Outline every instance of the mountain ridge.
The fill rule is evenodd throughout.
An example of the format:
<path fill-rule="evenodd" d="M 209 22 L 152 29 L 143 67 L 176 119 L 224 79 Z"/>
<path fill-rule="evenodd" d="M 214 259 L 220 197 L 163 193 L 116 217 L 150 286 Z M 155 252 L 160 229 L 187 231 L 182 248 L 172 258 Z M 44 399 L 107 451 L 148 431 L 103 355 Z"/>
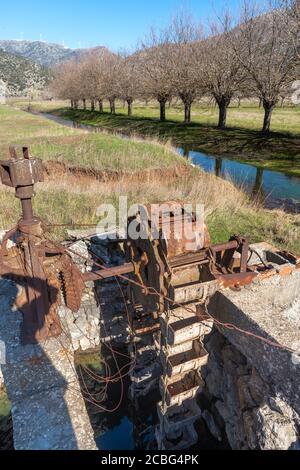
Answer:
<path fill-rule="evenodd" d="M 63 62 L 70 60 L 78 60 L 81 56 L 86 54 L 91 51 L 107 49 L 103 46 L 99 46 L 91 48 L 81 49 L 72 49 L 59 44 L 40 41 L 16 40 L 4 40 L 0 40 L 0 49 L 7 53 L 23 57 L 32 61 L 42 66 L 49 68 L 56 66 Z"/>

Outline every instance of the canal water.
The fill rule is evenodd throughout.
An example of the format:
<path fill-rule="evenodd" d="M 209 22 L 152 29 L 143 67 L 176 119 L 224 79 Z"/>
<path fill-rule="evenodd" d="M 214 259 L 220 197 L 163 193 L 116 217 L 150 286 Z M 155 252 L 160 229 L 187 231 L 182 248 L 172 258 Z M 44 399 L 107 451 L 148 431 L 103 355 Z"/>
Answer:
<path fill-rule="evenodd" d="M 180 153 L 190 159 L 192 163 L 199 166 L 205 171 L 209 173 L 213 173 L 217 176 L 232 181 L 234 184 L 243 189 L 248 193 L 264 202 L 267 207 L 282 207 L 287 210 L 298 212 L 300 211 L 300 177 L 291 176 L 280 172 L 267 170 L 243 163 L 224 157 L 216 157 L 211 155 L 207 155 L 196 151 L 179 149 Z"/>
<path fill-rule="evenodd" d="M 160 391 L 158 386 L 154 388 L 144 397 L 132 400 L 129 393 L 130 379 L 126 372 L 131 368 L 125 356 L 129 354 L 127 349 L 122 348 L 117 351 L 123 355 L 118 355 L 118 368 L 123 370 L 123 380 L 121 385 L 120 380 L 110 383 L 101 403 L 102 411 L 88 400 L 86 403 L 87 409 L 95 435 L 97 447 L 101 450 L 109 451 L 122 450 L 158 450 L 155 436 L 155 428 L 158 424 L 157 404 L 161 399 Z M 224 430 L 222 434 L 222 441 L 218 440 L 212 436 L 204 421 L 200 419 L 195 424 L 195 429 L 199 437 L 198 443 L 191 449 L 196 451 L 207 450 L 222 450 L 230 448 Z M 84 381 L 83 389 L 100 398 L 99 394 L 99 385 L 97 381 L 93 381 L 86 373 L 81 371 L 79 375 Z M 107 363 L 113 375 L 117 372 L 115 361 L 106 347 L 102 347 L 101 356 Z M 200 393 L 198 405 L 206 407 L 205 399 Z M 128 363 L 128 369 L 125 368 Z"/>
<path fill-rule="evenodd" d="M 259 168 L 247 163 L 241 163 L 233 159 L 227 157 L 208 155 L 191 148 L 186 147 L 178 149 L 179 153 L 196 165 L 202 168 L 205 172 L 212 173 L 219 177 L 229 180 L 233 183 L 264 204 L 267 208 L 281 208 L 289 212 L 296 213 L 300 213 L 300 177 L 290 175 L 282 172 L 267 170 Z M 104 128 L 91 126 L 58 117 L 48 113 L 35 113 L 61 124 L 71 127 L 81 128 L 93 132 L 102 132 Z M 124 138 L 129 138 L 130 136 L 120 132 L 118 135 Z"/>

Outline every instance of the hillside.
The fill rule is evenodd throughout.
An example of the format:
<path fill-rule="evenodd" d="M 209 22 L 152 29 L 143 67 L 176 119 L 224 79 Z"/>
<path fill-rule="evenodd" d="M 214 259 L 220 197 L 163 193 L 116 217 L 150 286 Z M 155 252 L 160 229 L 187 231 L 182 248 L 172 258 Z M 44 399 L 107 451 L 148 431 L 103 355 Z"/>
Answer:
<path fill-rule="evenodd" d="M 49 82 L 51 76 L 48 70 L 42 66 L 22 57 L 5 52 L 0 49 L 0 78 L 7 86 L 9 95 L 17 95 L 21 93 L 28 92 L 33 89 L 38 90 L 43 89 L 45 85 Z"/>
<path fill-rule="evenodd" d="M 0 49 L 8 53 L 24 57 L 45 67 L 51 67 L 68 60 L 77 59 L 88 52 L 93 49 L 73 49 L 67 48 L 61 45 L 39 41 L 28 41 L 6 40 L 0 40 Z M 103 47 L 92 48 L 94 49 L 103 49 Z"/>

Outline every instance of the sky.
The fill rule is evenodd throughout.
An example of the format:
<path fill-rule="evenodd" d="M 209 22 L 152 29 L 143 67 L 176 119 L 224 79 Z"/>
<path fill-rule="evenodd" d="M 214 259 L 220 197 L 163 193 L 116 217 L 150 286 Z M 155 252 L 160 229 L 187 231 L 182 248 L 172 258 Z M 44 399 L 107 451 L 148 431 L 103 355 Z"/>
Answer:
<path fill-rule="evenodd" d="M 73 48 L 81 48 L 102 45 L 114 50 L 134 48 L 138 40 L 144 37 L 152 26 L 159 28 L 164 27 L 172 16 L 181 10 L 186 10 L 193 14 L 196 20 L 200 20 L 205 23 L 212 14 L 226 9 L 226 4 L 232 11 L 237 13 L 239 0 L 87 0 L 83 1 L 69 0 L 0 0 L 0 39 L 15 39 L 38 40 L 57 43 Z"/>

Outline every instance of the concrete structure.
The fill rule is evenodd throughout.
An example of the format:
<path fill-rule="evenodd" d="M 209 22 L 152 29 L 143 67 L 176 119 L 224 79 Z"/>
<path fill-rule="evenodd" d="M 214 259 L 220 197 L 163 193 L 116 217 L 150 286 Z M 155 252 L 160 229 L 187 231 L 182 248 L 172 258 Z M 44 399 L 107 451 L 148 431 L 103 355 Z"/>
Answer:
<path fill-rule="evenodd" d="M 257 449 L 300 449 L 299 433 L 300 419 L 300 362 L 295 355 L 283 349 L 269 345 L 254 337 L 223 327 L 218 327 L 206 344 L 210 357 L 204 377 L 211 400 L 215 403 L 214 408 L 215 416 L 220 415 L 224 422 L 227 436 L 232 447 L 236 449 L 244 448 Z M 210 301 L 208 309 L 222 323 L 231 323 L 242 329 L 289 348 L 295 349 L 299 348 L 300 334 L 300 270 L 295 270 L 287 275 L 276 275 L 262 281 L 258 279 L 238 292 L 229 290 L 215 295 Z"/>
<path fill-rule="evenodd" d="M 43 344 L 22 346 L 20 342 L 20 327 L 22 316 L 18 311 L 12 308 L 17 292 L 17 287 L 13 282 L 1 279 L 0 284 L 0 339 L 6 343 L 6 364 L 1 366 L 8 395 L 12 403 L 12 411 L 14 434 L 14 446 L 16 450 L 27 449 L 96 449 L 91 427 L 75 371 L 71 344 L 69 338 L 63 334 L 59 339 L 52 338 Z"/>
<path fill-rule="evenodd" d="M 25 449 L 41 450 L 46 449 L 56 450 L 87 449 L 96 449 L 93 432 L 82 395 L 74 364 L 74 351 L 80 348 L 84 350 L 99 344 L 99 313 L 97 318 L 95 309 L 96 305 L 91 286 L 87 287 L 81 308 L 76 316 L 70 311 L 65 308 L 61 307 L 59 312 L 64 332 L 59 338 L 50 338 L 43 344 L 23 346 L 20 342 L 20 327 L 22 320 L 22 314 L 13 306 L 18 293 L 18 288 L 14 282 L 0 278 L 0 343 L 5 344 L 5 357 L 1 369 L 3 379 L 9 398 L 12 403 L 12 412 L 14 435 L 14 448 L 18 450 Z"/>

